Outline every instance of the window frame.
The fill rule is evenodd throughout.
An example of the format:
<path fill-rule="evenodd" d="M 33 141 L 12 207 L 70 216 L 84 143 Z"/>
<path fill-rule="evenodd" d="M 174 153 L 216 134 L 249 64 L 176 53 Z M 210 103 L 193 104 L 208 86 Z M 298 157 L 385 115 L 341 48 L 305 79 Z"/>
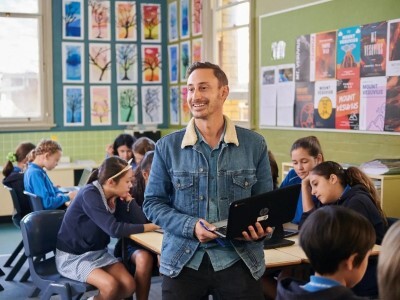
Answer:
<path fill-rule="evenodd" d="M 253 107 L 254 107 L 252 99 L 251 85 L 253 74 L 250 67 L 254 64 L 254 58 L 252 54 L 253 50 L 252 43 L 252 21 L 253 5 L 251 0 L 244 0 L 235 2 L 217 7 L 218 1 L 220 0 L 212 0 L 210 1 L 203 1 L 203 39 L 207 41 L 204 51 L 205 59 L 211 62 L 219 64 L 217 37 L 219 33 L 217 29 L 217 14 L 222 10 L 244 3 L 249 3 L 249 21 L 247 25 L 241 25 L 228 27 L 224 27 L 222 31 L 235 30 L 246 27 L 248 27 L 249 33 L 248 47 L 249 49 L 249 80 L 247 84 L 247 91 L 242 90 L 235 92 L 231 90 L 230 91 L 227 101 L 230 99 L 247 99 L 248 113 L 248 120 L 245 121 L 233 120 L 236 125 L 247 128 L 254 128 L 253 115 Z M 208 18 L 211 14 L 212 18 Z"/>
<path fill-rule="evenodd" d="M 49 4 L 42 0 L 38 0 L 38 13 L 18 13 L 0 12 L 0 17 L 29 18 L 36 18 L 38 21 L 38 36 L 39 58 L 39 64 L 40 68 L 39 75 L 41 94 L 41 115 L 36 118 L 24 118 L 18 117 L 4 118 L 0 118 L 0 131 L 22 131 L 47 130 L 57 125 L 54 123 L 53 78 L 53 60 L 52 37 L 52 3 Z"/>

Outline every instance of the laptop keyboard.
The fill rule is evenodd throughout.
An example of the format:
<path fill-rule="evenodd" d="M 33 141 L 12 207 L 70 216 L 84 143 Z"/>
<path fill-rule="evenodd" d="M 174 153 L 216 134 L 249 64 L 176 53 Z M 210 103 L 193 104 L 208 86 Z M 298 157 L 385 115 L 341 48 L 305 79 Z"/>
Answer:
<path fill-rule="evenodd" d="M 227 225 L 219 227 L 216 229 L 216 230 L 222 234 L 226 236 L 227 230 Z"/>

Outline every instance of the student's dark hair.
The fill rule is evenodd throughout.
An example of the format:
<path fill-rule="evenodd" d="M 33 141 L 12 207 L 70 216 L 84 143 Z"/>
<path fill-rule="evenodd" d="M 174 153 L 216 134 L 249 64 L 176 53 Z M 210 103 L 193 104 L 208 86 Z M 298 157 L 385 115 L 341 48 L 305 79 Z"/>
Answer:
<path fill-rule="evenodd" d="M 318 139 L 316 136 L 306 136 L 308 137 L 303 137 L 296 140 L 292 145 L 290 152 L 290 154 L 295 150 L 301 148 L 307 151 L 309 155 L 313 157 L 317 157 L 320 153 L 322 157 L 322 161 L 324 161 L 324 157 L 323 153 L 322 148 Z"/>
<path fill-rule="evenodd" d="M 118 155 L 118 153 L 117 149 L 120 147 L 125 145 L 126 146 L 130 149 L 132 148 L 132 146 L 136 140 L 137 139 L 133 136 L 129 134 L 121 134 L 115 138 L 113 145 L 113 153 L 114 155 Z"/>
<path fill-rule="evenodd" d="M 273 189 L 277 189 L 278 188 L 278 184 L 279 170 L 276 160 L 273 154 L 270 150 L 268 150 L 268 154 L 271 171 L 272 178 L 273 184 Z"/>
<path fill-rule="evenodd" d="M 141 155 L 145 155 L 146 152 L 151 151 L 155 149 L 155 142 L 149 138 L 147 137 L 139 137 L 134 143 L 132 147 L 133 152 L 136 153 L 134 152 L 141 154 Z"/>
<path fill-rule="evenodd" d="M 15 151 L 15 153 L 11 153 L 7 156 L 7 160 L 4 166 L 3 167 L 2 174 L 3 172 L 4 177 L 8 177 L 12 172 L 14 168 L 13 163 L 13 162 L 17 162 L 18 163 L 22 162 L 33 149 L 35 149 L 35 145 L 33 143 L 27 142 L 21 142 L 17 147 Z"/>
<path fill-rule="evenodd" d="M 322 275 L 327 275 L 335 273 L 338 269 L 339 265 L 342 261 L 348 259 L 352 254 L 357 254 L 354 260 L 354 267 L 358 267 L 375 244 L 375 231 L 370 221 L 356 211 L 340 206 L 325 206 L 312 213 L 305 221 L 300 231 L 299 242 L 314 270 Z"/>
<path fill-rule="evenodd" d="M 371 200 L 383 219 L 385 224 L 387 225 L 386 218 L 381 206 L 379 195 L 371 179 L 363 172 L 359 168 L 352 166 L 346 169 L 343 168 L 339 163 L 331 161 L 326 161 L 314 167 L 310 172 L 310 174 L 314 174 L 323 177 L 328 180 L 332 173 L 337 176 L 340 183 L 344 188 L 346 185 L 353 186 L 359 184 L 364 186 L 364 187 L 371 196 Z"/>
<path fill-rule="evenodd" d="M 33 161 L 36 157 L 38 155 L 47 154 L 45 153 L 52 154 L 53 154 L 59 151 L 61 152 L 62 148 L 60 144 L 56 141 L 49 139 L 42 139 L 36 147 L 30 153 L 29 151 L 28 157 L 29 161 Z"/>
<path fill-rule="evenodd" d="M 117 156 L 113 156 L 104 160 L 100 167 L 92 172 L 87 182 L 89 184 L 96 180 L 102 185 L 110 178 L 114 176 L 123 170 L 128 164 L 125 160 Z M 118 183 L 120 179 L 124 176 L 126 172 L 123 172 L 113 179 Z M 128 171 L 129 169 L 125 170 Z"/>
<path fill-rule="evenodd" d="M 225 73 L 218 65 L 210 63 L 211 62 L 194 62 L 187 70 L 186 78 L 188 78 L 193 71 L 197 69 L 212 69 L 215 76 L 217 78 L 219 83 L 219 87 L 223 86 L 228 85 L 228 79 Z"/>
<path fill-rule="evenodd" d="M 150 151 L 146 152 L 142 160 L 135 170 L 134 179 L 133 185 L 131 190 L 131 194 L 139 205 L 142 206 L 144 199 L 144 195 L 146 184 L 145 179 L 142 172 L 145 171 L 150 172 L 151 167 L 153 160 L 154 155 L 154 151 Z"/>

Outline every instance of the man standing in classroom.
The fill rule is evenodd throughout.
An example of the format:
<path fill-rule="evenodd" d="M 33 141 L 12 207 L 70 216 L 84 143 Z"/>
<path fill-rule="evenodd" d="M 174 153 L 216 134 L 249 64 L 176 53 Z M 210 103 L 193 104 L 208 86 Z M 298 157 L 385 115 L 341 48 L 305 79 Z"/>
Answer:
<path fill-rule="evenodd" d="M 262 136 L 250 130 L 235 126 L 231 120 L 223 115 L 223 105 L 229 93 L 228 79 L 220 67 L 208 62 L 194 62 L 187 71 L 187 102 L 193 117 L 186 128 L 168 135 L 158 141 L 147 188 L 143 208 L 148 219 L 162 227 L 164 232 L 160 266 L 160 271 L 163 275 L 162 292 L 163 300 L 182 299 L 206 299 L 211 294 L 220 299 L 264 299 L 260 279 L 265 269 L 262 239 L 267 235 L 267 228 L 262 228 L 258 222 L 254 226 L 249 226 L 249 233 L 243 232 L 243 238 L 231 240 L 217 239 L 217 235 L 204 227 L 215 228 L 211 223 L 228 218 L 229 205 L 233 201 L 272 190 L 272 181 L 266 143 Z"/>

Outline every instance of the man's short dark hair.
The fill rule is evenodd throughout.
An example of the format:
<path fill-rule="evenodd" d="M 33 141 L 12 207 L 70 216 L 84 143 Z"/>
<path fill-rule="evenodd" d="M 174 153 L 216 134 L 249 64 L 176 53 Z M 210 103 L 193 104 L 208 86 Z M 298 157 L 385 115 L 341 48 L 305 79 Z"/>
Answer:
<path fill-rule="evenodd" d="M 211 62 L 194 62 L 187 70 L 187 71 L 186 77 L 188 78 L 193 71 L 197 69 L 212 69 L 216 78 L 218 79 L 220 88 L 222 86 L 228 85 L 228 81 L 227 77 L 225 73 L 218 65 L 210 63 Z"/>
<path fill-rule="evenodd" d="M 340 262 L 347 259 L 353 254 L 357 254 L 354 260 L 354 267 L 358 267 L 361 264 L 369 250 L 374 246 L 376 237 L 374 229 L 371 223 L 362 215 L 355 211 L 348 208 L 337 206 L 326 206 L 318 209 L 309 216 L 301 228 L 299 240 L 301 246 L 315 271 L 322 275 L 335 273 L 338 269 Z"/>

